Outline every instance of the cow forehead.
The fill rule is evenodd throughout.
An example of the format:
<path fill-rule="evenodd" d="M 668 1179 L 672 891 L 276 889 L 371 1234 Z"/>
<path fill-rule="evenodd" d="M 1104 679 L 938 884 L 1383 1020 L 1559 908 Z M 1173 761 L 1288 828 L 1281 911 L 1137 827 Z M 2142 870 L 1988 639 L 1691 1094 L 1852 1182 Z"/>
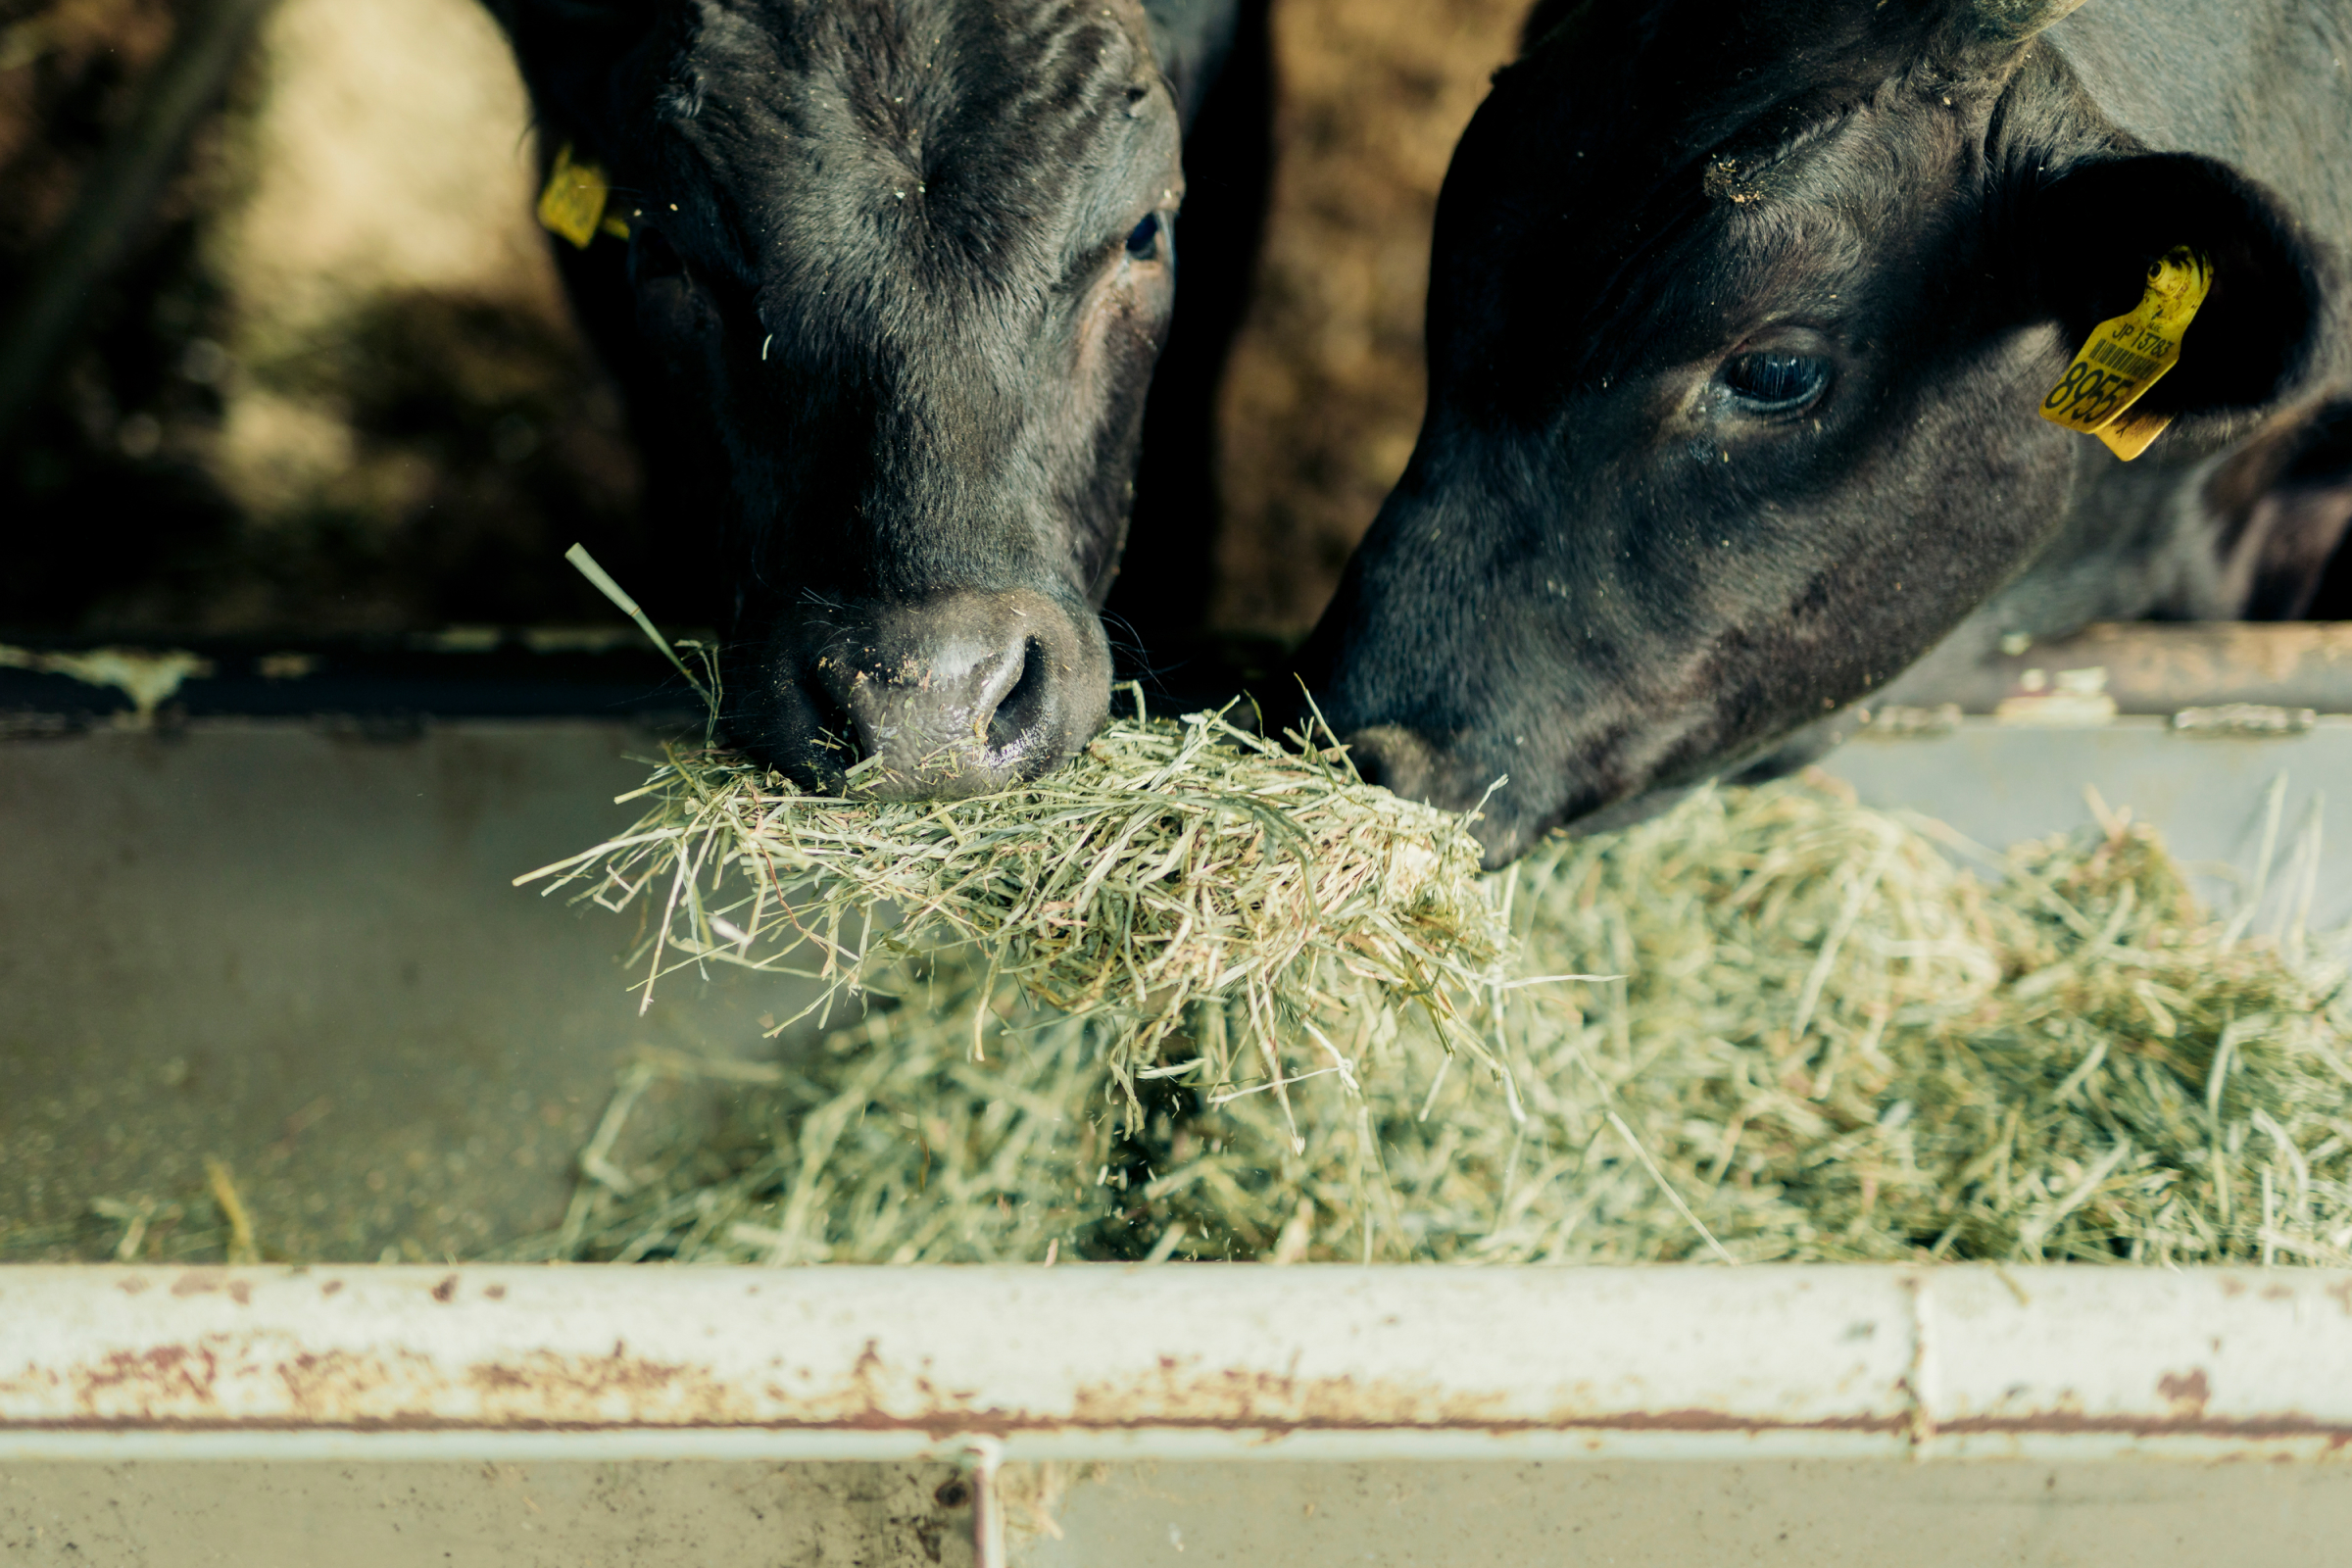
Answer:
<path fill-rule="evenodd" d="M 1804 134 L 1772 147 L 1745 141 L 1712 151 L 1683 177 L 1695 180 L 1704 213 L 1696 227 L 1703 256 L 1730 288 L 1753 294 L 1792 284 L 1835 286 L 1882 264 L 1911 260 L 1918 241 L 1944 232 L 1954 206 L 1971 201 L 1966 126 L 1958 117 L 1937 114 L 1933 99 L 1900 92 L 1807 127 Z"/>
<path fill-rule="evenodd" d="M 744 270 L 773 284 L 798 265 L 971 271 L 1005 285 L 1058 270 L 1072 237 L 1119 220 L 1140 178 L 1174 186 L 1177 141 L 1172 102 L 1150 51 L 1144 16 L 1135 1 L 1068 0 L 703 0 L 655 95 L 662 172 Z"/>
<path fill-rule="evenodd" d="M 1454 209 L 1441 238 L 1440 286 L 1455 298 L 1492 300 L 1499 320 L 1450 322 L 1465 335 L 1460 368 L 1505 356 L 1541 355 L 1547 383 L 1609 383 L 1654 355 L 1704 352 L 1781 316 L 1837 317 L 1857 300 L 1861 278 L 1894 261 L 1911 262 L 1926 237 L 1948 231 L 1970 133 L 1982 112 L 1901 78 L 1833 94 L 1802 87 L 1781 99 L 1759 97 L 1711 124 L 1684 104 L 1637 122 L 1563 123 L 1559 84 L 1504 77 L 1486 111 L 1484 169 L 1447 200 Z M 1546 145 L 1546 156 L 1496 159 L 1494 147 Z"/>
<path fill-rule="evenodd" d="M 2016 54 L 1963 44 L 1950 6 L 1920 0 L 1557 0 L 1539 9 L 1525 55 L 1500 73 L 1457 153 L 1440 214 L 1441 267 L 1481 277 L 1486 290 L 1525 303 L 1550 289 L 1553 315 L 1663 294 L 1679 303 L 1682 274 L 1756 268 L 1785 278 L 1790 253 L 1817 247 L 1825 265 L 1848 248 L 1823 240 L 1949 194 L 1953 155 L 1982 127 L 2016 66 Z"/>

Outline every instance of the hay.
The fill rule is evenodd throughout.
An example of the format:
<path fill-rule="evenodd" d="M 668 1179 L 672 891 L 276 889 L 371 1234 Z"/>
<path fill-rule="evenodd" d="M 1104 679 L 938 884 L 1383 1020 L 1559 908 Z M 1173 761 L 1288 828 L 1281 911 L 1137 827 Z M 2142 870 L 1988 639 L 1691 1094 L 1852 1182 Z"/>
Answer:
<path fill-rule="evenodd" d="M 1140 1124 L 1143 1083 L 1174 1078 L 1211 1097 L 1268 1090 L 1287 1108 L 1293 1084 L 1330 1074 L 1353 1086 L 1366 1040 L 1410 1006 L 1447 1050 L 1465 1050 L 1499 1071 L 1462 1008 L 1494 986 L 1507 941 L 1502 921 L 1480 883 L 1478 847 L 1460 818 L 1361 784 L 1337 745 L 1275 745 L 1211 712 L 1152 721 L 1136 696 L 1136 716 L 1110 724 L 1068 767 L 990 797 L 943 803 L 815 797 L 725 751 L 672 749 L 640 791 L 649 808 L 628 834 L 524 877 L 647 919 L 642 1005 L 675 970 L 720 963 L 812 975 L 826 984 L 808 1011 L 823 1015 L 879 985 L 909 957 L 957 944 L 985 956 L 979 975 L 949 990 L 994 994 L 1000 979 L 1024 998 L 1076 1019 Z M 964 1004 L 958 1050 L 984 1061 L 999 1014 Z M 1204 1008 L 1232 1027 L 1186 1031 Z"/>
<path fill-rule="evenodd" d="M 1140 1117 L 1113 1063 L 1134 1019 L 1100 1006 L 1071 1015 L 1022 1001 L 1016 971 L 1090 1000 L 1080 934 L 992 970 L 970 947 L 865 968 L 865 1015 L 742 1085 L 720 1132 L 692 1128 L 584 1182 L 565 1227 L 516 1255 L 755 1261 L 1225 1257 L 1536 1261 L 1967 1259 L 2352 1264 L 2352 1010 L 2342 966 L 2295 933 L 2259 941 L 2204 917 L 2154 833 L 2127 821 L 2012 850 L 1984 880 L 1955 863 L 1948 833 L 1800 784 L 1700 794 L 1667 816 L 1618 835 L 1547 845 L 1508 878 L 1507 899 L 1525 969 L 1623 973 L 1593 987 L 1487 985 L 1484 1007 L 1424 1014 L 1362 1010 L 1357 1071 L 1294 1086 L 1290 1114 L 1264 1095 L 1218 1098 L 1214 1079 L 1135 1078 Z M 1249 1022 L 1254 1004 L 1239 993 L 1195 1004 L 1161 1051 L 1218 1055 L 1217 1036 Z M 1431 1019 L 1478 1030 L 1517 1086 L 1522 1109 L 1460 1070 Z M 706 1070 L 674 1057 L 639 1062 L 631 1082 Z M 630 1095 L 599 1133 L 604 1156 L 620 1143 Z M 991 1051 L 973 1054 L 974 1018 L 991 1018 Z"/>

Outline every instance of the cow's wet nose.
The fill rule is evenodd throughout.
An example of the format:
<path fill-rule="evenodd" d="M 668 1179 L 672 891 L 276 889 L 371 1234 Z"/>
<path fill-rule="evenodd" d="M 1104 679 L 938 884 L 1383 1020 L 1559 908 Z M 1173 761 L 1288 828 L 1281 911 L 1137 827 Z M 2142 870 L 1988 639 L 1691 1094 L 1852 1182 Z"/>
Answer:
<path fill-rule="evenodd" d="M 918 600 L 867 604 L 824 616 L 786 641 L 771 759 L 805 785 L 881 799 L 939 799 L 982 795 L 1042 774 L 1069 759 L 1100 728 L 1108 705 L 1108 659 L 1099 622 L 1033 591 L 953 593 Z"/>

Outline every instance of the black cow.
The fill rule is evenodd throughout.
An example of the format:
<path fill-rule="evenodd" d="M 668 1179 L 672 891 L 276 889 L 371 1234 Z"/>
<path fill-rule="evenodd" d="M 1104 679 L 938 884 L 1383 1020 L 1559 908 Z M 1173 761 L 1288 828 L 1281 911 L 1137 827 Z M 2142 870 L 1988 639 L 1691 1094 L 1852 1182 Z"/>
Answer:
<path fill-rule="evenodd" d="M 1673 786 L 1738 768 L 1880 687 L 1927 654 L 1973 660 L 2005 634 L 2054 635 L 2095 618 L 2294 616 L 2352 514 L 2352 344 L 2335 313 L 2336 268 L 2352 230 L 2352 7 L 2343 0 L 1592 0 L 1544 5 L 1459 145 L 1439 205 L 1429 314 L 1430 404 L 1418 446 L 1310 643 L 1302 669 L 1367 771 L 1408 794 L 1468 808 L 1507 773 L 1479 829 L 1495 864 L 1555 823 L 1624 819 Z M 2175 421 L 2134 463 L 2040 417 L 2040 405 L 2093 326 L 2137 305 L 2152 262 L 2184 245 L 2210 260 L 2213 283 L 2171 370 L 2138 405 Z"/>
<path fill-rule="evenodd" d="M 1107 708 L 1111 661 L 1100 616 L 1127 533 L 1152 369 L 1170 329 L 1182 133 L 1233 49 L 1262 19 L 1240 0 L 491 0 L 525 74 L 547 150 L 564 179 L 612 191 L 598 238 L 595 206 L 559 256 L 579 314 L 630 396 L 662 546 L 727 628 L 726 719 L 736 738 L 808 786 L 901 796 L 975 794 L 1054 767 L 1093 735 Z"/>

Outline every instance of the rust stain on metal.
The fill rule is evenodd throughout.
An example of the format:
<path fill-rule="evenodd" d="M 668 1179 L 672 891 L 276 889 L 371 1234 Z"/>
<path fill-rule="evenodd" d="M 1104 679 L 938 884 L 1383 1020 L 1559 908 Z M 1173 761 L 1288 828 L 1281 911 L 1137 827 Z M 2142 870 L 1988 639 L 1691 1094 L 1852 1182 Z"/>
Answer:
<path fill-rule="evenodd" d="M 1275 1434 L 1406 1430 L 1478 1432 L 1494 1435 L 1564 1430 L 1635 1432 L 1754 1433 L 1797 1431 L 1896 1432 L 1908 1428 L 1909 1412 L 1831 1417 L 1813 1421 L 1777 1420 L 1698 1407 L 1599 1411 L 1569 1405 L 1535 1415 L 1512 1415 L 1506 1408 L 1520 1391 L 1449 1391 L 1437 1384 L 1347 1377 L 1304 1379 L 1268 1370 L 1213 1369 L 1184 1376 L 1171 1358 L 1162 1357 L 1157 1375 L 1128 1384 L 1084 1386 L 1076 1391 L 1069 1415 L 1047 1424 L 1077 1430 L 1119 1430 L 1152 1428 L 1242 1429 Z"/>
<path fill-rule="evenodd" d="M 178 1404 L 190 1400 L 207 1405 L 216 1404 L 219 1361 L 212 1348 L 168 1344 L 140 1351 L 118 1351 L 73 1377 L 76 1400 L 84 1408 L 94 1412 L 102 1405 L 135 1401 L 142 1410 L 153 1404 Z"/>
<path fill-rule="evenodd" d="M 2202 1416 L 2211 1396 L 2209 1381 L 2203 1369 L 2197 1367 L 2184 1376 L 2167 1373 L 2158 1380 L 2157 1392 L 2171 1406 L 2176 1417 L 2192 1419 Z"/>
<path fill-rule="evenodd" d="M 478 1363 L 466 1371 L 463 1381 L 482 1397 L 485 1421 L 498 1426 L 622 1425 L 722 1427 L 760 1424 L 758 1403 L 745 1389 L 718 1376 L 706 1367 L 627 1356 L 582 1356 L 537 1351 L 515 1360 Z"/>
<path fill-rule="evenodd" d="M 429 1362 L 416 1356 L 381 1356 L 337 1350 L 317 1353 L 302 1353 L 276 1362 L 273 1370 L 299 1419 L 287 1424 L 365 1428 L 387 1419 L 384 1407 L 416 1404 L 429 1405 L 439 1393 L 437 1375 Z"/>
<path fill-rule="evenodd" d="M 79 1375 L 76 1418 L 4 1424 L 13 1430 L 668 1431 L 708 1430 L 975 1432 L 998 1435 L 1170 1429 L 1230 1430 L 1275 1438 L 1321 1432 L 1465 1432 L 1498 1437 L 1550 1432 L 1590 1434 L 1596 1443 L 1621 1434 L 1765 1435 L 1826 1433 L 1895 1436 L 1911 1427 L 1909 1409 L 1790 1421 L 1698 1406 L 1598 1410 L 1568 1405 L 1523 1416 L 1507 1408 L 1516 1391 L 1449 1392 L 1435 1384 L 1341 1377 L 1304 1379 L 1269 1370 L 1161 1368 L 1133 1382 L 1081 1387 L 1065 1412 L 984 1406 L 973 1396 L 936 1388 L 922 1400 L 893 1404 L 875 1386 L 891 1370 L 878 1354 L 861 1357 L 860 1375 L 823 1396 L 788 1397 L 774 1387 L 752 1390 L 700 1365 L 638 1357 L 543 1353 L 474 1363 L 450 1376 L 422 1356 L 386 1357 L 340 1351 L 267 1359 L 250 1355 L 253 1346 L 199 1344 L 119 1352 Z M 2158 1381 L 2173 1413 L 2098 1415 L 2062 1407 L 1940 1420 L 1937 1437 L 2086 1436 L 2211 1439 L 2240 1443 L 2319 1439 L 2332 1450 L 2352 1446 L 2352 1428 L 2289 1411 L 2231 1418 L 2210 1417 L 2211 1379 L 2198 1367 Z M 244 1417 L 225 1413 L 220 1392 L 222 1366 L 273 1372 L 285 1395 L 280 1408 Z"/>
<path fill-rule="evenodd" d="M 187 1269 L 171 1286 L 172 1297 L 182 1298 L 202 1295 L 226 1294 L 240 1306 L 251 1304 L 253 1284 L 250 1279 L 219 1267 Z M 136 1289 L 143 1290 L 145 1286 L 142 1282 Z"/>
<path fill-rule="evenodd" d="M 1844 1432 L 1870 1434 L 1894 1434 L 1910 1430 L 1913 1416 L 1907 1411 L 1875 1416 L 1844 1416 L 1806 1421 L 1779 1421 L 1730 1415 L 1697 1407 L 1659 1411 L 1621 1411 L 1598 1416 L 1565 1416 L 1530 1422 L 1514 1430 L 1546 1430 L 1558 1428 L 1597 1428 L 1613 1431 L 1665 1432 L 1741 1432 L 1753 1434 L 1788 1432 Z"/>
<path fill-rule="evenodd" d="M 386 1356 L 340 1350 L 267 1358 L 218 1336 L 211 1342 L 115 1353 L 74 1378 L 77 1416 L 0 1424 L 0 1430 L 583 1430 L 740 1428 L 769 1425 L 754 1396 L 705 1368 L 633 1357 L 570 1356 L 550 1352 L 471 1365 L 451 1377 L 420 1354 Z M 271 1377 L 284 1392 L 275 1408 L 242 1417 L 223 1409 L 222 1368 Z M 783 1425 L 828 1426 L 845 1423 L 820 1420 Z"/>
<path fill-rule="evenodd" d="M 204 1342 L 115 1353 L 81 1375 L 74 1391 L 78 1415 L 8 1424 L 19 1430 L 620 1431 L 629 1430 L 918 1431 L 934 1437 L 957 1431 L 990 1433 L 1229 1428 L 1273 1436 L 1321 1431 L 1446 1430 L 1502 1435 L 1552 1430 L 1649 1432 L 1899 1431 L 1908 1417 L 1900 1413 L 1798 1422 L 1752 1418 L 1700 1407 L 1600 1412 L 1572 1408 L 1522 1416 L 1507 1409 L 1515 1391 L 1450 1392 L 1434 1383 L 1299 1377 L 1270 1370 L 1218 1369 L 1188 1373 L 1170 1362 L 1132 1384 L 1081 1387 L 1067 1410 L 1038 1411 L 982 1404 L 976 1396 L 924 1382 L 925 1397 L 895 1400 L 884 1389 L 904 1376 L 869 1345 L 845 1384 L 810 1396 L 732 1382 L 706 1366 L 637 1356 L 538 1353 L 477 1362 L 449 1373 L 421 1354 L 387 1355 L 342 1350 L 286 1355 L 272 1344 L 242 1336 L 215 1336 Z M 251 1394 L 222 1396 L 223 1369 L 272 1379 L 283 1393 L 250 1414 L 232 1413 Z"/>
<path fill-rule="evenodd" d="M 2295 1411 L 2229 1418 L 2124 1415 L 2097 1416 L 2066 1411 L 2043 1411 L 2012 1416 L 1963 1417 L 1940 1424 L 1942 1434 L 2001 1436 L 2045 1435 L 2069 1436 L 2193 1437 L 2247 1442 L 2304 1439 L 2325 1440 L 2331 1450 L 2352 1446 L 2352 1425 L 2320 1421 Z"/>
<path fill-rule="evenodd" d="M 1154 1373 L 1126 1384 L 1098 1384 L 1077 1389 L 1070 1413 L 1074 1426 L 1118 1427 L 1144 1420 L 1155 1425 L 1177 1425 L 1348 1429 L 1369 1426 L 1479 1426 L 1499 1418 L 1509 1398 L 1508 1393 L 1447 1390 L 1433 1382 L 1412 1383 L 1341 1377 L 1306 1379 L 1277 1371 L 1212 1368 L 1187 1372 L 1175 1358 L 1162 1356 Z"/>
<path fill-rule="evenodd" d="M 238 1329 L 29 1371 L 10 1388 L 56 1387 L 59 1402 L 35 1401 L 52 1418 L 0 1422 L 0 1430 L 544 1432 L 915 1432 L 934 1439 L 960 1432 L 999 1436 L 1184 1430 L 1225 1431 L 1271 1440 L 1315 1433 L 1565 1434 L 1605 1446 L 1611 1436 L 1673 1434 L 1749 1437 L 1795 1434 L 1921 1435 L 1921 1412 L 1904 1384 L 1876 1385 L 1846 1396 L 1846 1412 L 1807 1420 L 1685 1402 L 1658 1408 L 1595 1408 L 1598 1391 L 1567 1384 L 1547 1399 L 1524 1385 L 1467 1389 L 1410 1369 L 1392 1376 L 1299 1376 L 1297 1363 L 1236 1368 L 1186 1355 L 1138 1356 L 1131 1370 L 1052 1395 L 1046 1408 L 988 1402 L 977 1389 L 956 1389 L 928 1356 L 886 1356 L 879 1338 L 863 1339 L 848 1367 L 829 1355 L 815 1368 L 769 1357 L 760 1372 L 646 1353 L 613 1340 L 610 1353 L 473 1347 L 468 1358 L 387 1345 L 312 1352 L 240 1317 Z M 2163 1371 L 2134 1412 L 2088 1414 L 2071 1390 L 2025 1406 L 2022 1389 L 2002 1413 L 1939 1419 L 1925 1430 L 1936 1438 L 2042 1436 L 2209 1440 L 2247 1445 L 2292 1440 L 2352 1448 L 2352 1423 L 2318 1419 L 2293 1409 L 2223 1418 L 2212 1413 L 2215 1378 L 2205 1365 Z M 224 1270 L 191 1269 L 167 1278 L 174 1297 L 236 1294 Z M 457 1300 L 464 1275 L 454 1271 L 429 1288 L 435 1301 Z M 2225 1295 L 2273 1297 L 2265 1282 L 2223 1279 Z M 2352 1316 L 2352 1278 L 2322 1287 Z M 427 1274 L 402 1288 L 411 1311 Z M 483 1286 L 483 1298 L 504 1298 L 505 1286 Z M 319 1292 L 334 1297 L 344 1282 L 329 1278 Z"/>

